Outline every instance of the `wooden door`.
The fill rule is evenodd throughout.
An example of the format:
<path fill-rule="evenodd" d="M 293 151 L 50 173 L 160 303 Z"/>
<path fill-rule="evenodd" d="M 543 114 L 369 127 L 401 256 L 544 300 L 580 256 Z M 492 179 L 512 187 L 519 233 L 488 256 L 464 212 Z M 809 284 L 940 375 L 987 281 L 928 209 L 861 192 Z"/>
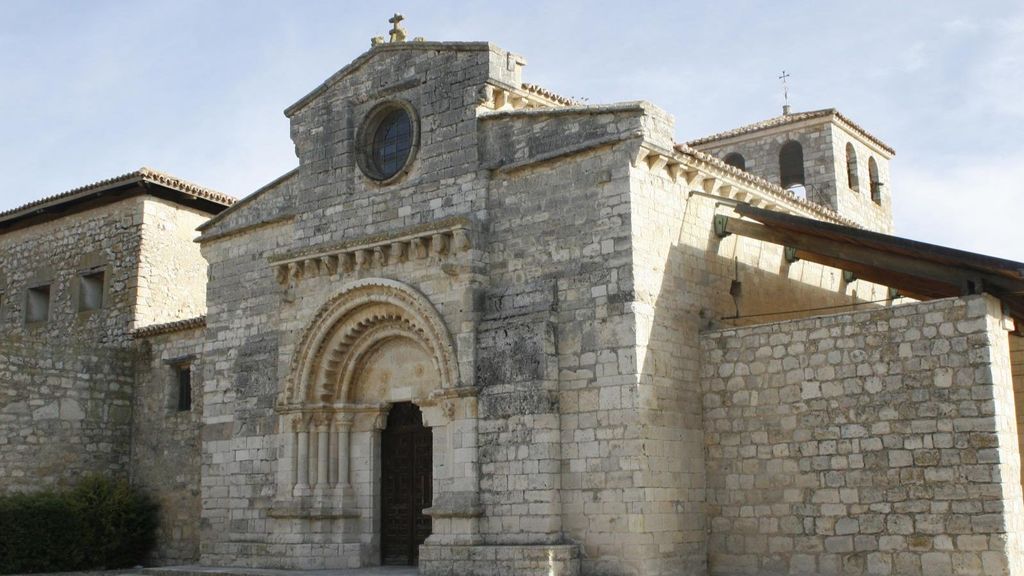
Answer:
<path fill-rule="evenodd" d="M 416 565 L 418 558 L 418 547 L 431 534 L 431 518 L 423 514 L 423 510 L 430 507 L 432 502 L 432 437 L 430 429 L 423 425 L 421 411 L 413 403 L 396 403 L 390 409 L 386 427 L 382 434 L 381 451 L 382 472 L 381 481 L 381 563 L 385 565 Z"/>

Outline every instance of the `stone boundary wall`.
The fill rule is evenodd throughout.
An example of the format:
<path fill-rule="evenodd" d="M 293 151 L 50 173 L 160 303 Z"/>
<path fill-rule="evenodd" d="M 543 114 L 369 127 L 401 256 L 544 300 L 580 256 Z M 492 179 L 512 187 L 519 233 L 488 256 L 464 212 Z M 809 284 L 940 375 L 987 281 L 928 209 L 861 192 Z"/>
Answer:
<path fill-rule="evenodd" d="M 702 335 L 702 376 L 708 487 L 709 573 L 714 574 L 1020 574 L 1024 573 L 1021 545 L 1022 515 L 1019 456 L 1008 341 L 998 301 L 983 295 L 712 332 Z"/>

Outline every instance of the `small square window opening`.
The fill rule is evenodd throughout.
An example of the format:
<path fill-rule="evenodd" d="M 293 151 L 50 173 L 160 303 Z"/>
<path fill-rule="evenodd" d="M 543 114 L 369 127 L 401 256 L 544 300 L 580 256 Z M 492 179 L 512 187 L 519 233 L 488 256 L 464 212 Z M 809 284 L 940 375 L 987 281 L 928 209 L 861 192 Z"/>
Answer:
<path fill-rule="evenodd" d="M 26 306 L 26 322 L 32 323 L 39 322 L 45 322 L 48 320 L 50 304 L 50 284 L 28 288 Z"/>
<path fill-rule="evenodd" d="M 96 272 L 85 273 L 79 277 L 79 311 L 97 310 L 103 307 L 104 271 L 94 271 Z"/>

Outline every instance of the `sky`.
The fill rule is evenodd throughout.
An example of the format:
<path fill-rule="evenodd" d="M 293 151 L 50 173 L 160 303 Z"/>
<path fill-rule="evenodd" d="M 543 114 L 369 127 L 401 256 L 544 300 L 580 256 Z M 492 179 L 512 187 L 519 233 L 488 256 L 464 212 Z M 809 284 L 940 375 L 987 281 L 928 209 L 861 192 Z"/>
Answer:
<path fill-rule="evenodd" d="M 408 34 L 432 40 L 489 41 L 526 57 L 524 80 L 593 104 L 646 99 L 675 116 L 678 142 L 779 115 L 783 101 L 780 72 L 787 70 L 793 111 L 835 107 L 895 149 L 891 182 L 897 235 L 1024 262 L 1024 229 L 1017 217 L 1024 209 L 1024 1 L 748 1 L 602 2 L 521 0 L 514 3 L 393 0 L 389 3 L 316 0 L 122 1 L 0 0 L 0 210 L 148 166 L 241 198 L 297 165 L 283 110 L 368 48 L 371 36 L 386 34 L 393 11 L 403 12 Z"/>

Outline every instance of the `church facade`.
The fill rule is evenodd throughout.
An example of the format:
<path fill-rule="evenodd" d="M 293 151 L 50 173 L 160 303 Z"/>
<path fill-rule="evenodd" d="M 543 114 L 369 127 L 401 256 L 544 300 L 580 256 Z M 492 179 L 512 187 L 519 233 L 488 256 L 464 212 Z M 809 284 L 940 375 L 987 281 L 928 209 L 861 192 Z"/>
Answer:
<path fill-rule="evenodd" d="M 33 205 L 0 215 L 2 340 L 0 482 L 9 491 L 65 482 L 88 470 L 124 474 L 159 497 L 164 508 L 156 563 L 313 569 L 416 563 L 422 574 L 1022 574 L 1022 498 L 1014 372 L 1019 356 L 1015 264 L 892 238 L 890 147 L 833 109 L 792 114 L 685 144 L 675 143 L 673 117 L 647 102 L 585 105 L 522 82 L 524 58 L 488 43 L 407 41 L 394 32 L 287 109 L 299 167 L 239 201 L 147 169 L 54 198 L 42 212 Z M 38 256 L 57 231 L 68 236 L 66 257 L 41 267 Z"/>

